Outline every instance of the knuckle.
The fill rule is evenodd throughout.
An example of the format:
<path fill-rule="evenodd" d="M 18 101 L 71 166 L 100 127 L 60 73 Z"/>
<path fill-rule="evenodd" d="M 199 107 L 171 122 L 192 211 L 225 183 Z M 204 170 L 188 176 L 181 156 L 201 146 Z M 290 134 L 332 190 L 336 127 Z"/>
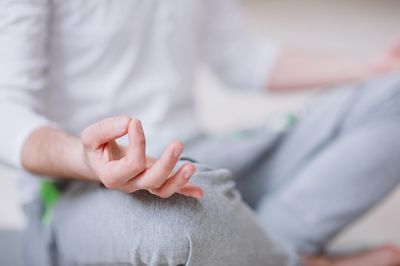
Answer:
<path fill-rule="evenodd" d="M 132 187 L 124 187 L 122 190 L 123 192 L 128 193 L 132 193 L 136 191 L 136 189 Z"/>
<path fill-rule="evenodd" d="M 139 189 L 144 190 L 150 188 L 150 187 L 147 182 L 148 181 L 138 180 L 136 183 L 136 187 Z"/>
<path fill-rule="evenodd" d="M 143 146 L 144 145 L 146 144 L 146 140 L 143 135 L 139 135 L 141 136 L 138 136 L 136 140 L 138 144 Z"/>
<path fill-rule="evenodd" d="M 138 160 L 135 158 L 128 156 L 130 157 L 126 157 L 124 161 L 124 167 L 127 169 L 129 169 L 129 172 L 134 175 L 137 175 L 141 173 L 145 170 L 146 170 L 146 161 L 144 160 Z"/>
<path fill-rule="evenodd" d="M 146 180 L 141 184 L 141 188 L 142 187 L 146 189 L 159 189 L 161 185 L 159 181 L 155 180 Z"/>
<path fill-rule="evenodd" d="M 157 193 L 157 197 L 158 196 L 161 198 L 166 199 L 170 197 L 171 197 L 171 193 L 165 191 L 161 191 Z"/>
<path fill-rule="evenodd" d="M 156 180 L 153 180 L 149 182 L 148 185 L 149 185 L 148 187 L 152 189 L 156 189 L 160 188 L 160 187 L 162 183 Z"/>
<path fill-rule="evenodd" d="M 109 189 L 116 189 L 118 188 L 118 184 L 115 180 L 111 180 L 106 178 L 101 180 L 103 181 L 102 182 L 105 187 Z"/>
<path fill-rule="evenodd" d="M 135 174 L 139 174 L 145 170 L 146 169 L 146 165 L 145 162 L 137 162 L 133 164 L 132 168 L 132 172 Z"/>
<path fill-rule="evenodd" d="M 141 172 L 146 169 L 146 161 L 144 160 L 139 160 L 141 161 L 137 161 L 136 164 L 136 170 L 140 171 Z"/>
<path fill-rule="evenodd" d="M 166 161 L 164 165 L 162 167 L 163 171 L 170 171 L 175 167 L 176 163 L 176 162 L 172 160 L 167 160 L 169 161 Z"/>
<path fill-rule="evenodd" d="M 104 182 L 103 181 L 103 185 L 108 189 L 115 189 L 115 187 L 112 183 Z"/>

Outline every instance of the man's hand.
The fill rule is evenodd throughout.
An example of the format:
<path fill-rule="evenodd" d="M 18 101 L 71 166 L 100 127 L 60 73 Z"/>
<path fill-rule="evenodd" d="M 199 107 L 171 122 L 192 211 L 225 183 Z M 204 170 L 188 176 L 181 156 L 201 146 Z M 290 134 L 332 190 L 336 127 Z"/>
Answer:
<path fill-rule="evenodd" d="M 383 55 L 379 56 L 377 60 L 374 63 L 372 72 L 379 74 L 390 73 L 400 72 L 400 40 L 398 40 L 398 41 L 392 44 L 387 51 L 385 51 Z"/>
<path fill-rule="evenodd" d="M 195 166 L 189 163 L 184 165 L 173 174 L 173 170 L 176 165 L 183 150 L 183 144 L 179 142 L 174 142 L 167 147 L 160 159 L 157 160 L 146 156 L 146 143 L 144 133 L 140 121 L 126 116 L 117 117 L 106 119 L 88 127 L 83 132 L 81 136 L 81 141 L 83 145 L 85 162 L 92 171 L 95 177 L 99 180 L 108 188 L 121 190 L 125 192 L 130 193 L 140 190 L 147 190 L 151 193 L 163 198 L 167 198 L 177 193 L 192 197 L 199 198 L 204 194 L 201 188 L 189 183 L 190 177 L 195 173 Z M 129 147 L 119 146 L 115 140 L 127 134 L 129 137 Z"/>

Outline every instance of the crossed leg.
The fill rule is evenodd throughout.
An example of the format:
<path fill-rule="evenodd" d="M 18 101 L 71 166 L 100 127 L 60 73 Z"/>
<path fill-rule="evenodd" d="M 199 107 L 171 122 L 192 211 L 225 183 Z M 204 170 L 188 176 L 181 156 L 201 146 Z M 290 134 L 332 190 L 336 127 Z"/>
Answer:
<path fill-rule="evenodd" d="M 225 167 L 233 171 L 239 189 L 247 203 L 256 210 L 260 224 L 273 239 L 302 254 L 311 255 L 319 253 L 333 236 L 389 194 L 400 181 L 400 143 L 397 138 L 400 131 L 400 76 L 388 76 L 355 86 L 350 86 L 339 89 L 319 105 L 312 109 L 285 136 L 277 137 L 271 132 L 260 130 L 249 134 L 248 138 L 239 140 L 230 138 L 200 141 L 196 144 L 188 145 L 188 155 L 219 167 Z M 370 261 L 372 265 L 397 265 L 400 255 L 396 248 L 385 246 L 374 250 L 349 257 L 314 257 L 306 261 L 310 265 L 368 265 L 364 261 Z"/>

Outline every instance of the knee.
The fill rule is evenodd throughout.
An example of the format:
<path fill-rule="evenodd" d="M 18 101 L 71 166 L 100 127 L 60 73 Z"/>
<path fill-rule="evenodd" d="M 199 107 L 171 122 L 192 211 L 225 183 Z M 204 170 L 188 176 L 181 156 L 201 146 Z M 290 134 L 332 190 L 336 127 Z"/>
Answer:
<path fill-rule="evenodd" d="M 198 166 L 199 170 L 192 181 L 202 187 L 205 191 L 205 196 L 200 200 L 193 199 L 178 195 L 172 197 L 168 199 L 161 199 L 143 192 L 140 200 L 147 203 L 140 216 L 144 217 L 144 223 L 140 225 L 144 233 L 141 237 L 141 244 L 134 243 L 133 248 L 138 256 L 134 260 L 151 265 L 158 265 L 162 264 L 171 265 L 189 264 L 194 265 L 208 265 L 220 260 L 226 260 L 228 256 L 234 257 L 232 234 L 237 233 L 246 224 L 234 222 L 233 212 L 242 213 L 243 204 L 239 194 L 235 189 L 229 173 L 225 170 L 213 170 L 203 166 Z M 134 222 L 133 227 L 138 226 Z"/>
<path fill-rule="evenodd" d="M 399 100 L 400 88 L 400 74 L 393 74 L 389 75 L 385 75 L 371 80 L 364 83 L 361 90 L 365 90 L 366 95 L 372 94 L 378 101 L 380 100 L 386 102 L 392 100 Z M 366 98 L 372 98 L 372 96 L 366 96 Z"/>
<path fill-rule="evenodd" d="M 382 106 L 390 106 L 393 102 L 400 103 L 400 75 L 396 74 L 397 75 L 385 75 L 371 80 L 364 83 L 361 87 L 360 94 L 361 94 L 360 99 L 361 104 L 369 107 L 375 111 L 380 110 L 377 108 L 382 108 Z"/>
<path fill-rule="evenodd" d="M 264 259 L 266 249 L 270 244 L 258 227 L 251 213 L 241 201 L 240 195 L 234 188 L 234 184 L 228 172 L 224 170 L 213 170 L 203 166 L 199 166 L 199 171 L 193 178 L 193 182 L 203 187 L 205 194 L 203 199 L 197 200 L 178 195 L 165 199 L 158 198 L 143 191 L 130 195 L 98 188 L 77 192 L 79 196 L 70 195 L 58 207 L 60 211 L 55 222 L 56 232 L 60 242 L 59 248 L 63 255 L 78 264 L 82 261 L 86 263 L 111 263 L 111 259 L 133 264 L 159 265 L 202 264 L 212 264 L 221 259 L 231 265 L 239 265 L 241 259 L 252 257 L 257 260 Z"/>
<path fill-rule="evenodd" d="M 386 75 L 366 82 L 360 86 L 355 88 L 355 93 L 351 107 L 344 122 L 344 128 L 351 128 L 377 121 L 385 121 L 389 118 L 390 121 L 400 121 L 400 75 Z"/>

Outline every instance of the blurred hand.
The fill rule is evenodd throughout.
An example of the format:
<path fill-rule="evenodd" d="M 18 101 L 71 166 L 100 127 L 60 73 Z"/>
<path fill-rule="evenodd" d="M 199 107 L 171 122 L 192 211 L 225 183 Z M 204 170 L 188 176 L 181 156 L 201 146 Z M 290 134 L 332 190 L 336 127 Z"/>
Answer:
<path fill-rule="evenodd" d="M 378 74 L 393 73 L 400 72 L 400 39 L 399 39 L 390 46 L 383 54 L 379 56 L 377 60 L 376 59 L 373 66 L 373 70 L 372 70 L 374 74 Z"/>
<path fill-rule="evenodd" d="M 176 165 L 183 150 L 183 144 L 178 141 L 170 144 L 159 159 L 152 158 L 146 156 L 146 143 L 144 133 L 140 121 L 126 116 L 120 116 L 103 120 L 90 126 L 84 130 L 81 136 L 81 141 L 83 145 L 85 162 L 95 175 L 107 188 L 121 190 L 125 192 L 130 193 L 140 190 L 146 190 L 153 194 L 166 199 L 176 193 L 192 197 L 199 198 L 204 194 L 201 188 L 189 183 L 190 178 L 195 172 L 195 166 L 189 163 L 185 164 L 173 174 L 173 170 Z M 115 140 L 127 134 L 129 137 L 129 147 L 119 146 Z"/>

